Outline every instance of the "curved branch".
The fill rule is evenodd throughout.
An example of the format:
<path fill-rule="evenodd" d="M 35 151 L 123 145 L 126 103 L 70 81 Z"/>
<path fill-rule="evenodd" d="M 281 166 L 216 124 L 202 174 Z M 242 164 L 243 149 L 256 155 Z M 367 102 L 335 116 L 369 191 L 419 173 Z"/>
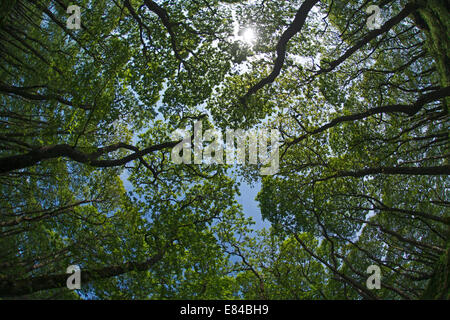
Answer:
<path fill-rule="evenodd" d="M 375 29 L 370 32 L 362 39 L 352 47 L 345 52 L 342 56 L 330 63 L 328 68 L 322 69 L 315 74 L 317 77 L 317 75 L 329 72 L 333 70 L 357 51 L 372 40 L 376 38 L 380 35 L 387 32 L 404 19 L 419 8 L 419 5 L 414 3 L 408 3 L 400 13 L 386 22 L 380 29 Z"/>
<path fill-rule="evenodd" d="M 80 108 L 84 110 L 88 110 L 92 109 L 91 106 L 85 105 L 75 105 L 71 102 L 59 96 L 51 94 L 44 95 L 36 93 L 30 93 L 24 88 L 12 86 L 0 83 L 0 91 L 9 94 L 13 94 L 22 97 L 26 99 L 37 101 L 42 101 L 55 100 L 63 104 L 68 106 Z"/>
<path fill-rule="evenodd" d="M 19 296 L 32 293 L 43 290 L 66 287 L 66 282 L 68 278 L 69 274 L 57 274 L 53 275 L 46 275 L 17 280 L 4 279 L 0 280 L 0 297 L 4 297 Z M 147 261 L 139 263 L 134 263 L 130 262 L 115 266 L 109 266 L 97 269 L 81 271 L 81 283 L 84 284 L 96 280 L 109 278 L 133 271 L 146 271 L 163 259 L 163 253 L 158 253 L 147 260 Z"/>
<path fill-rule="evenodd" d="M 337 178 L 348 177 L 353 177 L 357 178 L 364 177 L 370 175 L 382 174 L 387 175 L 402 175 L 429 176 L 450 175 L 450 165 L 442 165 L 444 166 L 422 167 L 383 167 L 367 168 L 359 170 L 351 171 L 340 171 L 333 175 L 327 177 L 314 180 L 316 182 L 324 181 Z"/>
<path fill-rule="evenodd" d="M 319 0 L 306 0 L 301 6 L 297 12 L 295 17 L 293 21 L 288 28 L 282 35 L 280 39 L 277 44 L 276 51 L 277 49 L 277 57 L 274 63 L 274 67 L 271 73 L 265 78 L 261 80 L 255 85 L 251 87 L 242 99 L 244 101 L 251 95 L 255 93 L 263 87 L 268 84 L 272 83 L 280 73 L 284 63 L 286 54 L 286 48 L 287 44 L 291 38 L 295 36 L 302 28 L 304 24 L 309 12 L 318 1 Z"/>
<path fill-rule="evenodd" d="M 370 116 L 378 114 L 403 113 L 409 116 L 412 116 L 419 112 L 422 107 L 428 103 L 450 96 L 450 86 L 431 92 L 422 96 L 412 105 L 390 105 L 373 108 L 361 113 L 338 117 L 326 124 L 318 128 L 290 141 L 287 145 L 290 146 L 299 142 L 307 138 L 308 136 L 323 132 L 341 123 L 365 119 Z"/>
<path fill-rule="evenodd" d="M 77 162 L 87 164 L 96 167 L 113 167 L 123 165 L 129 162 L 140 158 L 147 154 L 176 146 L 180 141 L 173 142 L 167 142 L 151 146 L 145 149 L 141 150 L 133 146 L 121 143 L 97 149 L 97 151 L 90 153 L 85 153 L 69 145 L 65 144 L 47 146 L 36 149 L 26 154 L 12 156 L 0 158 L 0 173 L 4 173 L 33 166 L 44 160 L 62 157 L 66 157 Z M 103 160 L 97 159 L 102 155 L 118 150 L 122 148 L 135 151 L 134 153 L 119 159 Z"/>
<path fill-rule="evenodd" d="M 173 24 L 170 21 L 169 15 L 168 14 L 166 10 L 160 6 L 155 2 L 151 0 L 144 0 L 144 2 L 147 8 L 151 11 L 155 13 L 160 19 L 162 23 L 169 33 L 171 45 L 174 52 L 176 58 L 184 64 L 186 68 L 188 71 L 188 67 L 185 60 L 182 58 L 176 43 L 176 39 L 175 34 L 172 28 Z"/>

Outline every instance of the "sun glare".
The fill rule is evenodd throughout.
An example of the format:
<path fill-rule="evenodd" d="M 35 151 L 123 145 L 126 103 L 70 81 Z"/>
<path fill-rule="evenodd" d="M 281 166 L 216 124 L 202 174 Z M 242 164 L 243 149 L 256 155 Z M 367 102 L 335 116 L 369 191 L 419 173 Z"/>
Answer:
<path fill-rule="evenodd" d="M 256 35 L 253 29 L 249 28 L 248 28 L 243 31 L 242 36 L 243 41 L 247 43 L 251 43 L 256 39 Z"/>

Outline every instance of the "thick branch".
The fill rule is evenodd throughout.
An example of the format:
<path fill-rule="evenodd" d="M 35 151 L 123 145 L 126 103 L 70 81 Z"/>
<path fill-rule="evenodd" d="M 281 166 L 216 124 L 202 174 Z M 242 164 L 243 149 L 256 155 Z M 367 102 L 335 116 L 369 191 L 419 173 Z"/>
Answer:
<path fill-rule="evenodd" d="M 97 149 L 97 151 L 92 153 L 85 153 L 69 145 L 65 144 L 41 147 L 26 154 L 12 156 L 0 158 L 0 173 L 4 173 L 33 166 L 42 161 L 62 157 L 66 157 L 77 162 L 87 164 L 96 167 L 111 167 L 120 166 L 132 161 L 140 158 L 152 152 L 175 147 L 180 141 L 176 141 L 174 142 L 167 142 L 151 146 L 142 150 L 137 149 L 136 147 L 121 143 Z M 135 151 L 134 153 L 119 159 L 103 160 L 97 158 L 103 155 L 113 151 L 114 151 L 123 148 Z"/>
<path fill-rule="evenodd" d="M 20 96 L 26 99 L 37 101 L 44 101 L 55 100 L 59 102 L 68 106 L 74 107 L 78 107 L 84 110 L 89 110 L 92 108 L 87 105 L 78 105 L 76 106 L 71 102 L 59 96 L 51 94 L 44 95 L 35 93 L 31 93 L 27 91 L 23 88 L 5 85 L 6 84 L 0 84 L 0 92 L 3 92 Z"/>
<path fill-rule="evenodd" d="M 184 60 L 181 56 L 178 48 L 177 47 L 175 34 L 172 28 L 172 24 L 170 20 L 169 16 L 166 10 L 160 6 L 155 2 L 151 0 L 144 0 L 144 2 L 148 9 L 156 14 L 160 19 L 162 23 L 167 30 L 169 34 L 172 48 L 177 59 L 186 64 Z"/>
<path fill-rule="evenodd" d="M 12 280 L 8 279 L 0 280 L 0 297 L 6 297 L 19 296 L 33 293 L 39 291 L 66 287 L 66 281 L 70 275 L 66 274 L 57 274 L 53 275 L 47 275 L 34 277 L 18 280 Z M 109 266 L 97 269 L 89 270 L 81 270 L 81 283 L 82 285 L 95 280 L 104 279 L 120 275 L 132 271 L 145 271 L 149 269 L 163 258 L 163 253 L 158 253 L 146 261 L 139 263 L 134 263 L 130 262 L 115 266 Z"/>
<path fill-rule="evenodd" d="M 276 51 L 277 49 L 277 57 L 274 63 L 274 67 L 271 73 L 265 78 L 261 80 L 255 85 L 251 87 L 243 98 L 243 101 L 251 95 L 255 93 L 263 87 L 268 84 L 272 83 L 280 73 L 284 63 L 286 54 L 286 48 L 287 44 L 291 38 L 295 36 L 302 28 L 304 24 L 309 12 L 318 1 L 319 0 L 306 0 L 301 6 L 297 12 L 295 17 L 293 21 L 288 28 L 282 35 L 280 39 L 277 44 Z"/>
<path fill-rule="evenodd" d="M 368 109 L 367 111 L 350 115 L 338 117 L 326 124 L 297 138 L 293 139 L 288 145 L 292 145 L 298 143 L 303 140 L 307 138 L 308 136 L 323 132 L 341 123 L 346 122 L 354 121 L 364 119 L 370 116 L 378 114 L 403 113 L 407 115 L 412 116 L 419 112 L 422 107 L 428 103 L 450 96 L 450 87 L 446 87 L 439 90 L 424 95 L 417 100 L 414 104 L 410 105 L 391 105 L 383 106 L 375 108 Z"/>
<path fill-rule="evenodd" d="M 379 29 L 375 29 L 370 32 L 362 39 L 352 47 L 347 50 L 342 56 L 330 63 L 328 68 L 322 69 L 315 75 L 329 72 L 335 69 L 339 65 L 351 56 L 365 45 L 382 34 L 387 32 L 400 22 L 407 17 L 413 12 L 418 9 L 419 5 L 412 3 L 408 3 L 402 11 L 397 15 L 389 20 Z"/>
<path fill-rule="evenodd" d="M 359 170 L 351 171 L 341 171 L 331 176 L 319 179 L 313 180 L 316 182 L 339 178 L 344 177 L 357 177 L 355 178 L 364 177 L 370 175 L 382 174 L 387 175 L 418 175 L 431 176 L 446 175 L 450 175 L 450 165 L 442 165 L 444 166 L 424 167 L 384 167 L 368 168 Z"/>

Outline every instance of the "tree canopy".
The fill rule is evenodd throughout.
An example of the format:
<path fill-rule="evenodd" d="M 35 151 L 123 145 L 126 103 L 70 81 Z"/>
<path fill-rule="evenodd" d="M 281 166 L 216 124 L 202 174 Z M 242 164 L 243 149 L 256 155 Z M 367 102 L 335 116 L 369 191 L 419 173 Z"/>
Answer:
<path fill-rule="evenodd" d="M 385 0 L 381 1 L 299 0 L 154 0 L 1 0 L 0 17 L 0 298 L 68 299 L 449 299 L 450 234 L 449 187 L 450 19 L 450 4 L 444 0 Z M 176 130 L 191 127 L 194 121 L 202 121 L 204 128 L 277 130 L 279 134 L 279 172 L 261 177 L 258 165 L 236 166 L 225 164 L 174 164 L 170 152 L 179 142 L 171 136 Z M 262 216 L 272 227 L 257 231 L 237 200 L 241 182 L 262 184 L 257 198 Z M 82 288 L 73 292 L 66 287 L 67 266 L 80 266 Z M 381 268 L 381 289 L 373 290 L 366 286 L 370 264 Z M 80 29 L 67 28 L 68 5 L 80 6 Z M 380 6 L 380 28 L 368 28 L 369 5 Z M 241 36 L 248 30 L 254 33 L 254 38 Z"/>

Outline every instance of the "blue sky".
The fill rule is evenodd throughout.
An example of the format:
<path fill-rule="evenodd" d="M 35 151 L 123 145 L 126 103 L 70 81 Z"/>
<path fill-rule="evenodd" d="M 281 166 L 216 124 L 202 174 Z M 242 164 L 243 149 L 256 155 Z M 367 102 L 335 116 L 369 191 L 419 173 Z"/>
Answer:
<path fill-rule="evenodd" d="M 243 206 L 243 210 L 246 216 L 251 217 L 256 223 L 254 226 L 255 229 L 269 228 L 270 224 L 267 220 L 263 222 L 260 209 L 258 206 L 258 202 L 254 199 L 257 195 L 261 188 L 261 183 L 257 182 L 253 187 L 243 181 L 241 183 L 240 190 L 241 196 L 237 197 L 238 202 Z"/>
<path fill-rule="evenodd" d="M 242 205 L 244 214 L 248 217 L 252 217 L 255 223 L 252 228 L 259 230 L 263 228 L 269 228 L 271 224 L 267 221 L 263 221 L 258 203 L 255 199 L 257 195 L 261 188 L 261 183 L 257 182 L 252 186 L 244 181 L 240 181 L 240 191 L 241 195 L 237 197 L 237 201 Z M 128 179 L 128 173 L 125 169 L 121 176 L 124 186 L 127 191 L 132 191 L 132 186 Z M 238 176 L 236 180 L 240 180 Z"/>

